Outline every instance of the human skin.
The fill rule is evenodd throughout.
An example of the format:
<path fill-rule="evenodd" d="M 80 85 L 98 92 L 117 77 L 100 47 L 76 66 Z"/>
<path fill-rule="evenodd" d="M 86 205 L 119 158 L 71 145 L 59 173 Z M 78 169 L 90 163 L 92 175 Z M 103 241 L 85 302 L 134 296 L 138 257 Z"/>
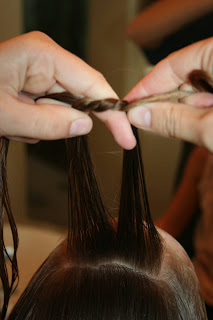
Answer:
<path fill-rule="evenodd" d="M 128 26 L 126 32 L 127 36 L 132 40 L 138 45 L 143 48 L 154 48 L 160 44 L 164 39 L 166 37 L 177 31 L 181 28 L 186 24 L 199 18 L 213 10 L 213 0 L 160 0 L 148 6 L 133 19 Z"/>
<path fill-rule="evenodd" d="M 195 93 L 186 98 L 182 101 L 178 103 L 170 102 L 164 102 L 152 103 L 137 107 L 128 112 L 129 121 L 138 128 L 157 133 L 164 136 L 182 139 L 204 147 L 213 153 L 213 94 L 207 93 Z M 213 65 L 213 37 L 196 43 L 173 53 L 156 65 L 129 93 L 125 98 L 130 102 L 142 98 L 159 93 L 164 93 L 181 87 L 182 89 L 188 85 L 188 76 L 191 71 L 198 69 L 208 72 L 212 75 Z"/>
<path fill-rule="evenodd" d="M 168 233 L 162 229 L 161 228 L 157 228 L 158 231 L 161 237 L 162 237 L 164 252 L 163 266 L 164 268 L 167 264 L 167 257 L 171 255 L 171 257 L 172 255 L 175 261 L 176 257 L 179 261 L 182 264 L 190 269 L 195 279 L 196 279 L 196 276 L 192 262 L 184 249 L 178 241 Z"/>
<path fill-rule="evenodd" d="M 4 136 L 12 140 L 16 140 L 31 143 L 35 143 L 41 140 L 53 140 L 86 134 L 92 129 L 92 121 L 88 114 L 73 109 L 57 102 L 41 99 L 35 102 L 32 96 L 37 97 L 48 93 L 65 91 L 66 90 L 78 96 L 84 96 L 96 99 L 113 98 L 117 98 L 117 96 L 102 75 L 79 58 L 62 48 L 46 35 L 40 32 L 35 31 L 0 43 L 0 116 L 0 136 Z M 108 127 L 117 143 L 122 147 L 126 149 L 130 149 L 134 147 L 136 143 L 128 120 L 124 112 L 110 110 L 95 115 Z"/>
<path fill-rule="evenodd" d="M 170 255 L 173 256 L 175 261 L 176 257 L 183 265 L 185 265 L 190 268 L 190 269 L 195 277 L 196 279 L 196 277 L 193 265 L 191 260 L 185 250 L 179 242 L 165 229 L 159 224 L 157 226 L 155 223 L 155 226 L 160 235 L 162 241 L 163 247 L 163 267 L 165 267 L 166 266 L 168 261 L 166 260 Z M 116 230 L 117 228 L 118 218 L 112 218 L 111 222 Z"/>

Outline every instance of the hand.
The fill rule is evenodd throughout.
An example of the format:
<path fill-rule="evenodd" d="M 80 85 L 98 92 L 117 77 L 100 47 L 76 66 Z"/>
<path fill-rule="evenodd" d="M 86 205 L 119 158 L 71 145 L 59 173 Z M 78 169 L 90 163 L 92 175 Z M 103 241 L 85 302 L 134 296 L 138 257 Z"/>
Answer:
<path fill-rule="evenodd" d="M 146 106 L 135 108 L 129 111 L 128 116 L 131 123 L 137 127 L 169 137 L 178 138 L 189 141 L 198 145 L 206 147 L 209 151 L 213 152 L 213 94 L 207 93 L 195 93 L 180 103 L 164 102 L 147 104 Z M 195 69 L 200 69 L 212 73 L 213 67 L 213 37 L 199 42 L 173 53 L 154 67 L 151 72 L 136 85 L 126 97 L 128 101 L 136 100 L 153 94 L 166 92 L 182 86 L 186 86 L 187 78 L 188 74 Z"/>
<path fill-rule="evenodd" d="M 48 93 L 65 91 L 66 90 L 74 94 L 85 96 L 97 99 L 112 98 L 117 98 L 117 96 L 101 74 L 89 66 L 79 58 L 62 48 L 46 35 L 40 32 L 31 32 L 1 43 L 0 50 L 0 136 L 4 136 L 10 139 L 31 143 L 35 143 L 42 139 L 49 140 L 66 138 L 72 136 L 82 135 L 88 133 L 92 127 L 92 120 L 87 114 L 62 105 L 58 102 L 41 100 L 35 102 L 32 96 L 38 96 Z M 135 140 L 129 123 L 125 113 L 116 111 L 108 111 L 97 114 L 98 118 L 105 123 L 111 132 L 118 144 L 127 149 L 133 148 L 135 144 Z"/>

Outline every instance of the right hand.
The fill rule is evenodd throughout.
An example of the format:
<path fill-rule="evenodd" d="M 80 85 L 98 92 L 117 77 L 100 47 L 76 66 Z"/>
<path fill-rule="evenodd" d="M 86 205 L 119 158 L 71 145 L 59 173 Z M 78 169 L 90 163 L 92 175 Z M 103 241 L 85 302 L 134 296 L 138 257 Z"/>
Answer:
<path fill-rule="evenodd" d="M 213 152 L 213 94 L 207 93 L 195 93 L 180 103 L 164 102 L 152 103 L 134 108 L 128 112 L 128 118 L 133 125 L 139 128 L 169 137 L 177 138 L 185 140 L 207 148 L 211 152 Z M 173 53 L 156 65 L 130 92 L 125 98 L 130 102 L 154 94 L 167 92 L 186 84 L 187 80 L 188 74 L 195 69 L 200 69 L 213 74 L 213 37 L 199 42 Z"/>
<path fill-rule="evenodd" d="M 46 35 L 40 32 L 32 32 L 0 43 L 0 135 L 11 139 L 30 143 L 34 143 L 40 140 L 53 140 L 86 134 L 92 129 L 92 120 L 87 114 L 63 105 L 52 100 L 40 99 L 35 102 L 30 96 L 40 96 L 48 93 L 66 91 L 80 96 L 84 96 L 96 99 L 113 98 L 117 98 L 117 96 L 105 79 L 99 72 L 92 68 L 76 56 L 62 48 Z M 114 137 L 117 143 L 124 148 L 129 149 L 133 148 L 136 142 L 126 115 L 124 112 L 109 110 L 95 115 L 104 122 Z"/>

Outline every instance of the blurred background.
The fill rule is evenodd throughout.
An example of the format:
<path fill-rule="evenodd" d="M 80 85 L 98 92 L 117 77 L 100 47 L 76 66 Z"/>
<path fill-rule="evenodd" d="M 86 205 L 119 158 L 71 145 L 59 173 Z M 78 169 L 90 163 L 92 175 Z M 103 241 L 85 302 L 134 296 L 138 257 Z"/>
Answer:
<path fill-rule="evenodd" d="M 2 0 L 0 14 L 0 42 L 31 30 L 40 30 L 48 34 L 57 42 L 65 48 L 78 55 L 92 66 L 102 72 L 108 81 L 120 97 L 124 97 L 133 86 L 143 77 L 150 65 L 142 50 L 126 38 L 125 31 L 128 24 L 142 7 L 144 1 L 136 0 L 77 0 L 50 0 Z M 14 302 L 32 274 L 47 255 L 63 237 L 66 232 L 67 198 L 67 189 L 64 141 L 42 142 L 36 145 L 28 146 L 21 143 L 11 143 L 8 162 L 9 187 L 14 215 L 19 226 L 20 243 L 19 260 L 21 273 L 18 293 L 14 297 Z M 154 218 L 159 217 L 166 208 L 172 195 L 176 173 L 181 151 L 181 142 L 141 132 L 142 149 L 151 209 Z M 95 120 L 94 128 L 90 136 L 90 142 L 95 166 L 103 195 L 111 213 L 115 215 L 118 204 L 121 168 L 122 150 L 116 145 L 107 129 L 98 121 Z M 5 236 L 10 241 L 7 232 Z"/>

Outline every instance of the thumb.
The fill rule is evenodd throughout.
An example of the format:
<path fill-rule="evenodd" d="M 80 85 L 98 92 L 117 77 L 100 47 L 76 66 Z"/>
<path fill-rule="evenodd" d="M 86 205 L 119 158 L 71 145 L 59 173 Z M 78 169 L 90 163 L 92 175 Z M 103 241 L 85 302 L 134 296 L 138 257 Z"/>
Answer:
<path fill-rule="evenodd" d="M 54 140 L 87 134 L 92 128 L 92 120 L 87 114 L 63 105 L 55 104 L 29 104 L 12 97 L 2 100 L 5 102 L 0 104 L 0 135 L 10 137 L 21 137 L 40 140 Z"/>
<path fill-rule="evenodd" d="M 185 140 L 207 148 L 209 151 L 213 151 L 213 107 L 205 108 L 194 108 L 193 106 L 181 103 L 161 102 L 159 103 L 152 103 L 139 107 L 134 108 L 129 111 L 128 114 L 129 121 L 136 127 L 168 137 L 177 138 Z"/>

